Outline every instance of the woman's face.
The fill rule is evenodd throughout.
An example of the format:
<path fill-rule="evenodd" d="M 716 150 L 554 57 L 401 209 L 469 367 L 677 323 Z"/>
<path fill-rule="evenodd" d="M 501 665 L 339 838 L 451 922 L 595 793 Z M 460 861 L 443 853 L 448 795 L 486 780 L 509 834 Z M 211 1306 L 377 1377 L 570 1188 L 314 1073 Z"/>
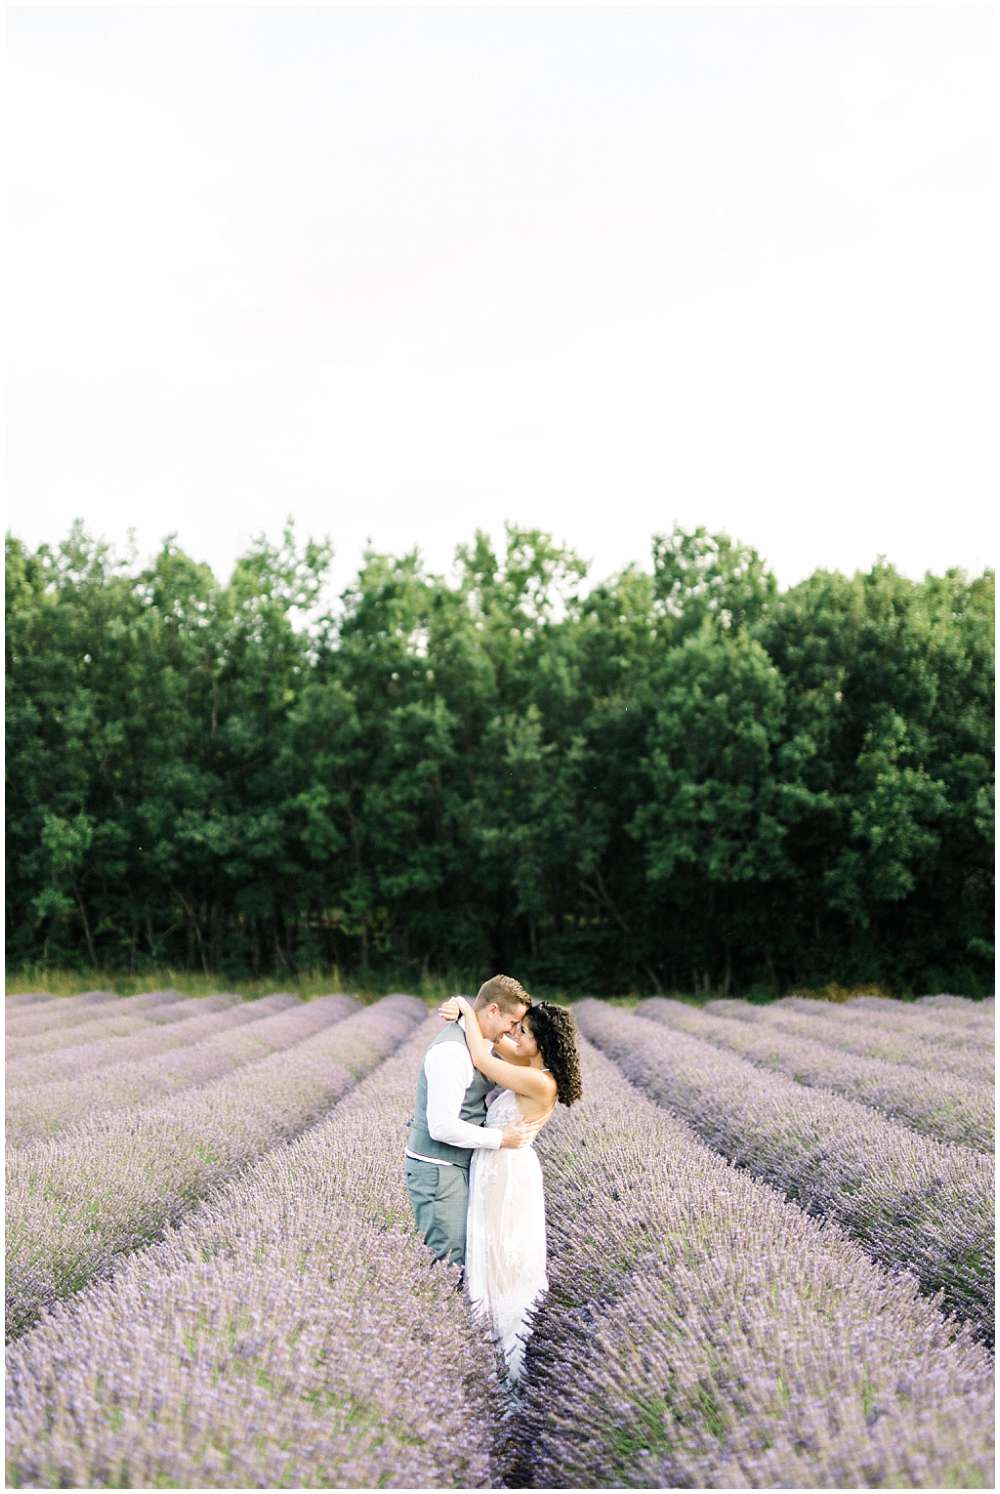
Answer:
<path fill-rule="evenodd" d="M 538 1045 L 530 1027 L 530 1013 L 523 1018 L 515 1035 L 517 1039 L 519 1056 L 530 1059 L 538 1055 L 539 1051 Z"/>

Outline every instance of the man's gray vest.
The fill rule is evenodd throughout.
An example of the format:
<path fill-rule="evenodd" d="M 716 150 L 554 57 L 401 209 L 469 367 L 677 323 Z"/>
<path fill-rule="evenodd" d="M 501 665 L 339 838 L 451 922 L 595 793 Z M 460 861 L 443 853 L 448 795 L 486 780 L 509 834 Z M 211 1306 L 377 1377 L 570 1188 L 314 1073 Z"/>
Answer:
<path fill-rule="evenodd" d="M 459 1147 L 437 1140 L 430 1135 L 427 1125 L 427 1080 L 422 1062 L 418 1080 L 416 1105 L 407 1142 L 408 1149 L 429 1158 L 436 1158 L 468 1169 L 471 1163 L 472 1149 Z M 459 1114 L 462 1120 L 475 1125 L 483 1125 L 486 1113 L 486 1096 L 494 1086 L 492 1081 L 474 1069 L 473 1079 L 465 1092 Z M 446 1025 L 430 1046 L 448 1042 L 467 1047 L 463 1029 L 456 1022 Z"/>

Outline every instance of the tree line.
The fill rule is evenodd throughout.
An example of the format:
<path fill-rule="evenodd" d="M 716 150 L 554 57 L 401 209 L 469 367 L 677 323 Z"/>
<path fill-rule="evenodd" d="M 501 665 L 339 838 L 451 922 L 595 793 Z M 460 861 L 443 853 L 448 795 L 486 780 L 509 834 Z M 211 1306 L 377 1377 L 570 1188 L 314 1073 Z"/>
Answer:
<path fill-rule="evenodd" d="M 358 978 L 511 970 L 525 983 L 574 992 L 674 991 L 777 994 L 800 985 L 874 980 L 899 993 L 943 990 L 976 995 L 992 989 L 994 576 L 953 569 L 914 582 L 882 560 L 865 574 L 820 570 L 783 591 L 756 550 L 703 528 L 654 536 L 651 570 L 632 565 L 594 585 L 581 558 L 541 531 L 509 525 L 498 548 L 481 532 L 457 549 L 450 579 L 427 572 L 418 550 L 398 557 L 367 549 L 356 581 L 329 600 L 330 544 L 298 541 L 290 523 L 279 544 L 256 540 L 224 584 L 169 537 L 149 565 L 119 553 L 76 523 L 63 543 L 31 549 L 7 534 L 7 964 L 130 971 L 168 967 L 252 975 L 338 966 Z"/>

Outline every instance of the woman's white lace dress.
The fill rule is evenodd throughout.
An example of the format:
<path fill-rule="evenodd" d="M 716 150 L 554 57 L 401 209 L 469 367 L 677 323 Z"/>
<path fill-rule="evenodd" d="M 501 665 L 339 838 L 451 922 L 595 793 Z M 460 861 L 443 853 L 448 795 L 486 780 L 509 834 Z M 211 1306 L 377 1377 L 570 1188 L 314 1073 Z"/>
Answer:
<path fill-rule="evenodd" d="M 533 1142 L 519 1148 L 475 1149 L 471 1160 L 466 1253 L 466 1286 L 475 1313 L 488 1327 L 504 1351 L 510 1382 L 517 1380 L 522 1372 L 527 1311 L 548 1288 L 546 1269 L 546 1233 L 542 1172 Z M 505 1089 L 490 1103 L 484 1125 L 500 1129 L 520 1119 L 516 1093 Z"/>

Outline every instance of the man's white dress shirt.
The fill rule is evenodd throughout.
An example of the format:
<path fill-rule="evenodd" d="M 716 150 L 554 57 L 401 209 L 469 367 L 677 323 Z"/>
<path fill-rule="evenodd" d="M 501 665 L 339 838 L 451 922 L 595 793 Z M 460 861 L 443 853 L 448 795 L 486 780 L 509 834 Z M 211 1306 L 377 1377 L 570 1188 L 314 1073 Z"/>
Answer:
<path fill-rule="evenodd" d="M 461 1119 L 460 1112 L 465 1094 L 476 1073 L 467 1045 L 454 1042 L 431 1044 L 424 1060 L 424 1071 L 427 1082 L 427 1127 L 431 1137 L 444 1143 L 464 1148 L 499 1149 L 502 1139 L 500 1128 L 475 1125 Z M 427 1157 L 406 1148 L 406 1156 L 440 1165 L 451 1166 L 458 1164 L 438 1158 Z M 458 1021 L 464 1032 L 466 1019 L 462 1016 Z"/>

